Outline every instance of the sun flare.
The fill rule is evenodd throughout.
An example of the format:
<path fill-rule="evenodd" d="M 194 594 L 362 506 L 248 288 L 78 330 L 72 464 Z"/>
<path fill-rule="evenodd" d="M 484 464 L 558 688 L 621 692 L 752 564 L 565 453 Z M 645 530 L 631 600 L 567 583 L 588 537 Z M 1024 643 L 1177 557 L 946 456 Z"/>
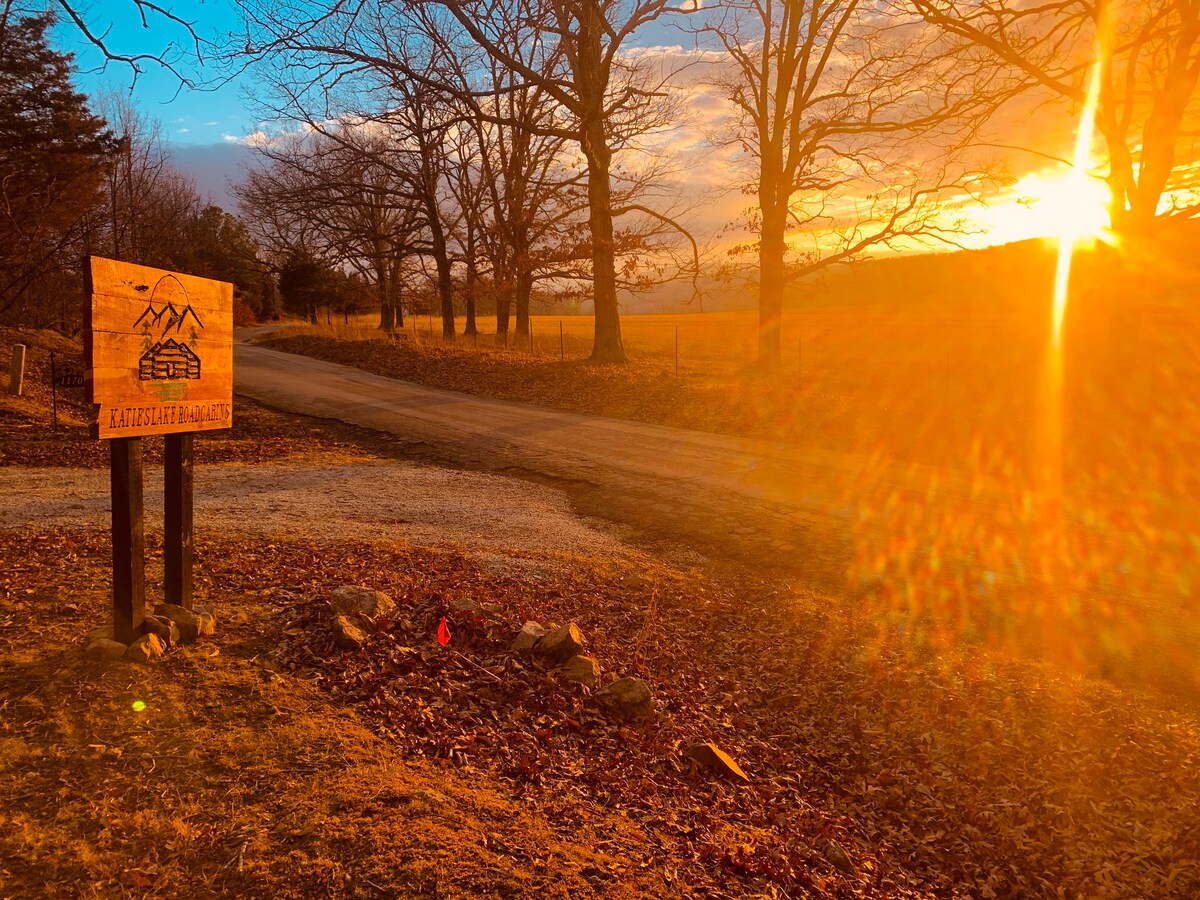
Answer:
<path fill-rule="evenodd" d="M 1072 170 L 1058 177 L 1039 174 L 1024 177 L 1015 187 L 1022 204 L 1036 217 L 1038 230 L 1045 235 L 1072 242 L 1100 239 L 1104 239 L 1109 231 L 1108 190 L 1105 184 L 1099 179 Z"/>
<path fill-rule="evenodd" d="M 1069 193 L 1067 205 L 1073 200 L 1080 200 L 1094 180 L 1088 174 L 1092 143 L 1095 132 L 1095 117 L 1099 99 L 1103 67 L 1099 56 L 1092 67 L 1086 101 L 1081 114 L 1076 139 L 1072 166 L 1062 181 Z M 1052 339 L 1055 355 L 1061 350 L 1062 331 L 1068 297 L 1073 254 L 1076 244 L 1087 232 L 1081 233 L 1077 230 L 1086 220 L 1086 208 L 1072 209 L 1064 224 L 1064 229 L 1058 232 L 1059 248 L 1054 294 Z"/>

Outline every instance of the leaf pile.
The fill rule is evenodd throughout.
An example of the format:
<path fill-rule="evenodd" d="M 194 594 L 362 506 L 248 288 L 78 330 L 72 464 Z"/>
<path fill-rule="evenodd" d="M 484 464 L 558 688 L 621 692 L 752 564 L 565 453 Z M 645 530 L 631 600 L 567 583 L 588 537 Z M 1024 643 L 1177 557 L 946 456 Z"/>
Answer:
<path fill-rule="evenodd" d="M 155 667 L 97 663 L 84 657 L 82 636 L 110 614 L 107 538 L 101 530 L 57 529 L 34 534 L 0 531 L 0 882 L 11 897 L 267 897 L 285 900 L 416 897 L 574 900 L 598 895 L 674 899 L 684 895 L 664 882 L 660 864 L 612 878 L 605 872 L 621 862 L 595 845 L 638 840 L 630 820 L 601 809 L 588 810 L 581 826 L 563 832 L 510 792 L 509 785 L 479 772 L 458 779 L 439 763 L 418 761 L 367 728 L 353 711 L 307 682 L 269 670 L 267 652 L 279 643 L 271 605 L 250 594 L 207 593 L 222 617 L 217 633 L 201 646 L 174 650 Z M 151 584 L 162 548 L 152 533 Z M 238 546 L 216 544 L 205 550 L 238 552 Z"/>
<path fill-rule="evenodd" d="M 1150 698 L 973 652 L 956 659 L 937 658 L 792 585 L 758 579 L 743 571 L 683 572 L 648 559 L 643 575 L 580 560 L 572 576 L 517 579 L 485 574 L 462 556 L 346 544 L 332 549 L 281 543 L 269 548 L 243 546 L 227 556 L 257 573 L 260 584 L 281 578 L 280 667 L 311 677 L 410 752 L 445 761 L 463 771 L 499 772 L 551 817 L 563 797 L 584 798 L 599 808 L 623 810 L 678 866 L 677 877 L 694 886 L 773 884 L 787 894 L 974 896 L 1193 896 L 1200 888 L 1200 788 L 1193 777 L 1200 751 L 1195 713 L 1169 711 Z M 623 674 L 645 677 L 655 691 L 659 714 L 645 727 L 619 726 L 606 720 L 586 690 L 563 682 L 535 660 L 507 655 L 507 642 L 526 619 L 579 623 L 604 670 L 603 682 Z M 401 605 L 361 652 L 339 651 L 328 628 L 328 592 L 339 583 L 362 583 L 388 592 Z M 749 772 L 753 785 L 739 788 L 689 768 L 681 751 L 697 740 L 714 740 Z M 433 638 L 441 615 L 449 618 L 454 638 L 445 650 Z M 483 615 L 463 612 L 469 599 L 481 604 Z M 239 580 L 232 568 L 212 577 Z"/>

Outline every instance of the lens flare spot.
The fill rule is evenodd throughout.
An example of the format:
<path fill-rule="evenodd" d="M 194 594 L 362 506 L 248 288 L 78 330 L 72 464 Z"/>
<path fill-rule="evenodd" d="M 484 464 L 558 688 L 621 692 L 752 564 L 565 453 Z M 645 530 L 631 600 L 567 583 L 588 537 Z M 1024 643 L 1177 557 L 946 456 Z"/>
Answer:
<path fill-rule="evenodd" d="M 139 700 L 135 700 L 132 704 L 133 711 L 140 713 L 146 709 L 146 702 Z"/>

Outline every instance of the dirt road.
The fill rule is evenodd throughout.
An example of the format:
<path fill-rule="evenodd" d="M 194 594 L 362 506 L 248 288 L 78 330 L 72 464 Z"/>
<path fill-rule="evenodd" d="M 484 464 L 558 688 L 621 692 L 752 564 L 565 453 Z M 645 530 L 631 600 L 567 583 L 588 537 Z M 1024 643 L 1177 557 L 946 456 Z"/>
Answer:
<path fill-rule="evenodd" d="M 593 417 L 432 389 L 309 358 L 240 344 L 236 346 L 236 391 L 279 409 L 340 421 L 387 433 L 409 454 L 471 468 L 547 480 L 568 491 L 585 512 L 626 522 L 661 537 L 695 539 L 733 554 L 745 549 L 798 553 L 820 547 L 820 560 L 809 559 L 826 577 L 843 571 L 851 549 L 845 535 L 853 511 L 842 498 L 857 476 L 853 460 L 834 454 L 803 454 L 788 445 L 669 428 L 623 420 Z"/>
<path fill-rule="evenodd" d="M 236 346 L 236 391 L 283 410 L 338 420 L 392 435 L 404 453 L 475 469 L 513 474 L 549 481 L 569 491 L 583 512 L 629 523 L 655 536 L 699 542 L 732 555 L 784 563 L 815 586 L 845 590 L 895 581 L 926 588 L 952 571 L 956 589 L 1004 591 L 1002 566 L 1026 579 L 1045 547 L 1012 510 L 1023 501 L 1002 485 L 984 483 L 964 472 L 900 464 L 873 457 L 806 450 L 789 444 L 688 431 L 623 420 L 599 418 L 432 389 L 309 358 L 242 344 Z M 1102 548 L 1113 536 L 1072 521 L 1069 542 Z"/>

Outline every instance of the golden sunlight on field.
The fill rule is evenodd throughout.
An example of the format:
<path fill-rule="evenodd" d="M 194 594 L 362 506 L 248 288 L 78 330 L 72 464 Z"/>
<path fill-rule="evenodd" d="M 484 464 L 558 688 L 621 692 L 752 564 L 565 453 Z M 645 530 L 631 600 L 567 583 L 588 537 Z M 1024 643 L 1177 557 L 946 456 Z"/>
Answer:
<path fill-rule="evenodd" d="M 1096 673 L 1131 672 L 1171 686 L 1200 689 L 1200 670 L 1194 658 L 1200 627 L 1192 613 L 1200 571 L 1200 482 L 1191 461 L 1200 451 L 1200 415 L 1191 386 L 1200 383 L 1200 318 L 1182 302 L 1189 288 L 1143 297 L 1144 273 L 1121 274 L 1122 296 L 1113 299 L 1113 276 L 1086 253 L 1079 264 L 1053 385 L 1044 366 L 1052 340 L 1051 265 L 1014 274 L 1010 298 L 1004 305 L 954 295 L 954 284 L 944 285 L 928 301 L 788 310 L 783 326 L 784 366 L 768 381 L 754 368 L 756 316 L 749 312 L 624 318 L 624 341 L 635 370 L 693 392 L 702 408 L 645 412 L 638 402 L 595 401 L 606 414 L 784 441 L 802 448 L 814 459 L 858 474 L 829 504 L 852 543 L 844 585 L 878 611 L 888 640 L 902 639 L 916 648 L 981 643 L 1019 649 Z M 478 337 L 478 351 L 517 361 L 528 374 L 579 371 L 590 348 L 590 318 L 539 316 L 533 319 L 533 345 L 494 349 L 492 335 Z M 762 485 L 781 500 L 822 487 L 808 480 Z M 411 318 L 408 345 L 430 341 L 428 322 Z M 379 334 L 365 318 L 357 328 L 333 327 L 347 338 Z M 739 475 L 749 484 L 765 476 L 749 470 Z M 585 401 L 566 408 L 590 410 Z"/>

